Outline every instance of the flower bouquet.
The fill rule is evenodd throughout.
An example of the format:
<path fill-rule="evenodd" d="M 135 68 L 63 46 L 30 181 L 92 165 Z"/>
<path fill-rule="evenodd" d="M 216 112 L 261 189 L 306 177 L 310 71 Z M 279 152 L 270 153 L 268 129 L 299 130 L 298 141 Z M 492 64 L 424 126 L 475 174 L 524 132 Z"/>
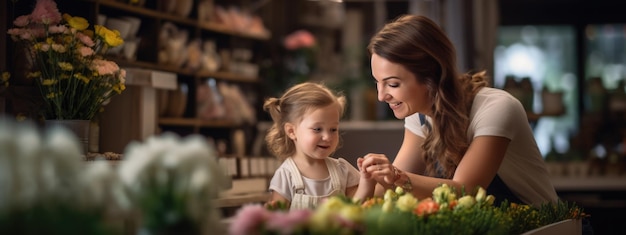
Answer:
<path fill-rule="evenodd" d="M 31 14 L 17 17 L 13 23 L 15 27 L 7 31 L 13 40 L 24 45 L 30 59 L 32 70 L 26 77 L 35 79 L 35 84 L 39 87 L 45 104 L 45 119 L 74 120 L 91 120 L 112 95 L 121 93 L 125 88 L 125 70 L 121 69 L 115 62 L 105 59 L 104 55 L 108 49 L 123 44 L 123 40 L 118 31 L 109 29 L 100 25 L 95 25 L 92 30 L 87 20 L 83 18 L 60 13 L 55 2 L 51 0 L 38 0 Z"/>
<path fill-rule="evenodd" d="M 474 194 L 468 194 L 457 197 L 456 190 L 444 184 L 432 191 L 434 196 L 420 200 L 398 188 L 394 191 L 387 190 L 383 198 L 375 197 L 362 203 L 336 196 L 328 199 L 314 210 L 296 211 L 275 210 L 259 205 L 246 205 L 239 210 L 231 223 L 229 232 L 234 235 L 255 234 L 442 234 L 520 234 L 548 224 L 568 219 L 580 219 L 586 216 L 578 206 L 561 201 L 536 207 L 505 202 L 498 206 L 493 205 L 495 198 L 491 195 L 486 195 L 486 191 L 480 187 Z"/>
<path fill-rule="evenodd" d="M 107 218 L 113 211 L 121 209 L 124 198 L 124 190 L 109 163 L 84 165 L 80 157 L 80 151 L 74 136 L 64 129 L 54 128 L 44 134 L 33 122 L 25 121 L 18 122 L 3 116 L 0 120 L 0 199 L 0 230 L 4 234 L 89 234 L 97 235 L 121 234 L 121 230 L 117 229 L 108 222 Z"/>
<path fill-rule="evenodd" d="M 159 136 L 150 137 L 144 143 L 134 142 L 128 145 L 124 155 L 125 159 L 119 167 L 119 175 L 128 192 L 133 209 L 139 213 L 138 228 L 139 234 L 210 234 L 220 230 L 219 213 L 211 201 L 218 197 L 219 191 L 230 187 L 230 179 L 220 168 L 217 161 L 217 152 L 209 145 L 204 137 L 197 135 L 181 138 L 171 133 L 165 133 Z"/>
<path fill-rule="evenodd" d="M 217 161 L 217 153 L 204 137 L 198 135 L 182 138 L 170 133 L 151 137 L 143 143 L 135 142 L 129 144 L 124 154 L 124 159 L 115 168 L 107 161 L 96 160 L 85 163 L 80 157 L 80 148 L 76 140 L 66 129 L 54 127 L 42 132 L 32 121 L 21 121 L 0 117 L 0 200 L 0 231 L 4 234 L 92 234 L 96 235 L 115 234 L 158 234 L 183 234 L 187 235 L 214 234 L 224 231 L 220 222 L 221 216 L 213 203 L 221 190 L 230 187 L 230 178 L 221 170 Z"/>

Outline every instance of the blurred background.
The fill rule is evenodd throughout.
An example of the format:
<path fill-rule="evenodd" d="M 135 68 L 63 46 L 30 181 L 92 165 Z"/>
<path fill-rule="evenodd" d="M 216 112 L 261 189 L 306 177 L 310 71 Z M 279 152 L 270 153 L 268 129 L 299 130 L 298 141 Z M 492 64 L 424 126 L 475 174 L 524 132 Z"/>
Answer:
<path fill-rule="evenodd" d="M 393 159 L 402 140 L 403 122 L 395 119 L 385 105 L 377 101 L 366 48 L 370 37 L 387 22 L 402 14 L 421 14 L 430 17 L 442 26 L 456 46 L 460 71 L 488 71 L 493 86 L 508 91 L 519 99 L 525 107 L 539 147 L 547 162 L 559 194 L 587 207 L 598 234 L 624 234 L 626 229 L 620 222 L 624 217 L 620 211 L 626 208 L 626 66 L 626 2 L 610 0 L 583 1 L 579 0 L 200 0 L 171 1 L 165 0 L 121 1 L 107 0 L 77 1 L 57 1 L 60 10 L 122 30 L 135 24 L 135 31 L 129 30 L 124 48 L 109 55 L 129 71 L 128 91 L 112 99 L 98 119 L 93 152 L 123 152 L 128 142 L 169 131 L 184 135 L 199 133 L 211 138 L 219 148 L 225 168 L 234 179 L 268 179 L 277 164 L 264 148 L 263 136 L 271 121 L 261 108 L 264 98 L 280 95 L 285 88 L 302 81 L 321 81 L 345 94 L 350 102 L 342 127 L 342 146 L 335 154 L 354 163 L 356 158 L 370 152 L 384 153 Z M 0 88 L 0 112 L 13 116 L 37 119 L 38 92 L 23 74 L 28 68 L 7 32 L 16 16 L 30 13 L 35 0 L 10 0 L 1 4 L 0 72 L 10 71 L 9 85 Z M 233 194 L 250 193 L 235 184 Z M 136 81 L 144 78 L 148 80 L 147 84 Z"/>

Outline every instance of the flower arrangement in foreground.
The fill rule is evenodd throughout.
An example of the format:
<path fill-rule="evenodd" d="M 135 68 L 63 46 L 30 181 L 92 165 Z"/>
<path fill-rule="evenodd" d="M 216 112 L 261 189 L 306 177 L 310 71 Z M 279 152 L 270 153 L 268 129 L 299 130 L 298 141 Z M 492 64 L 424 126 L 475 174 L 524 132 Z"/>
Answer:
<path fill-rule="evenodd" d="M 40 90 L 45 103 L 45 119 L 64 119 L 91 120 L 112 95 L 121 93 L 125 88 L 125 70 L 121 69 L 115 62 L 105 59 L 104 55 L 109 48 L 121 45 L 123 41 L 118 31 L 109 29 L 100 25 L 96 25 L 90 30 L 88 21 L 83 18 L 60 13 L 55 2 L 51 0 L 38 0 L 31 14 L 17 17 L 13 23 L 15 27 L 8 30 L 13 40 L 24 44 L 32 63 L 32 68 L 27 77 L 34 79 Z"/>
<path fill-rule="evenodd" d="M 150 137 L 144 142 L 134 142 L 128 145 L 124 154 L 125 161 L 119 167 L 119 177 L 128 190 L 128 194 L 133 208 L 139 212 L 139 234 L 210 234 L 220 230 L 221 225 L 219 221 L 221 216 L 212 203 L 212 199 L 217 198 L 219 192 L 230 187 L 230 179 L 219 167 L 216 150 L 201 135 L 194 135 L 182 138 L 172 133 L 165 133 L 159 136 Z"/>
<path fill-rule="evenodd" d="M 188 235 L 215 234 L 224 230 L 220 222 L 221 216 L 212 203 L 220 191 L 230 186 L 230 179 L 221 169 L 217 161 L 217 153 L 204 137 L 198 135 L 182 138 L 170 133 L 150 137 L 144 142 L 134 142 L 128 145 L 124 153 L 124 159 L 114 168 L 110 162 L 97 160 L 86 162 L 82 160 L 77 138 L 67 130 L 56 126 L 41 130 L 30 120 L 19 122 L 6 117 L 0 117 L 0 230 L 5 234 L 89 234 L 99 235 L 128 233 L 132 228 L 134 234 L 184 234 Z M 120 228 L 120 223 L 132 227 Z"/>
<path fill-rule="evenodd" d="M 122 233 L 106 223 L 106 216 L 121 208 L 124 201 L 124 189 L 117 179 L 116 175 L 108 163 L 83 165 L 77 138 L 63 128 L 52 128 L 44 133 L 34 123 L 27 121 L 18 122 L 12 119 L 1 117 L 0 124 L 0 229 L 3 234 L 88 234 L 101 235 Z"/>
<path fill-rule="evenodd" d="M 420 200 L 398 188 L 394 191 L 388 189 L 383 198 L 373 198 L 361 203 L 355 202 L 344 197 L 331 197 L 314 210 L 285 211 L 283 207 L 268 207 L 254 204 L 246 205 L 238 211 L 230 225 L 229 233 L 233 235 L 267 234 L 417 234 L 520 234 L 545 225 L 568 219 L 580 219 L 586 216 L 578 206 L 561 201 L 536 207 L 505 202 L 498 206 L 494 206 L 494 197 L 480 187 L 475 194 L 457 197 L 454 189 L 444 184 L 433 190 L 433 196 Z"/>

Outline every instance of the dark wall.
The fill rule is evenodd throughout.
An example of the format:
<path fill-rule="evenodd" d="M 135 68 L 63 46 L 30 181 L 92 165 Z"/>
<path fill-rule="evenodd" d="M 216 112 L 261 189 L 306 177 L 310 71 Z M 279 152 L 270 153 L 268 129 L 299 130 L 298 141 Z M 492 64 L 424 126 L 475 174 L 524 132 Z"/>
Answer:
<path fill-rule="evenodd" d="M 500 8 L 501 25 L 547 24 L 577 24 L 600 23 L 626 23 L 626 14 L 624 13 L 626 8 L 626 1 L 618 0 L 595 0 L 591 1 L 587 0 L 500 0 L 499 4 Z"/>

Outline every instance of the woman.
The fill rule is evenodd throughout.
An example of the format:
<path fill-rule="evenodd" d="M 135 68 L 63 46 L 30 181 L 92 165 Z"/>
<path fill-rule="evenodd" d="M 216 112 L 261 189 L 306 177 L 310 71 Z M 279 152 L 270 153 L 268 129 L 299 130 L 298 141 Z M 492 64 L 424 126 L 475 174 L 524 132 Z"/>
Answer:
<path fill-rule="evenodd" d="M 367 174 L 378 181 L 376 194 L 381 195 L 385 189 L 401 186 L 419 198 L 431 196 L 434 188 L 443 183 L 470 193 L 479 186 L 487 189 L 488 194 L 495 195 L 497 205 L 504 200 L 538 206 L 543 203 L 557 201 L 558 197 L 549 179 L 542 156 L 537 146 L 524 109 L 518 100 L 503 90 L 489 87 L 484 72 L 473 74 L 460 74 L 456 68 L 455 49 L 441 28 L 428 18 L 421 16 L 405 15 L 389 23 L 372 38 L 368 47 L 371 57 L 371 67 L 377 86 L 379 101 L 388 103 L 396 118 L 405 120 L 404 140 L 392 165 L 385 155 L 369 153 L 359 162 Z"/>

